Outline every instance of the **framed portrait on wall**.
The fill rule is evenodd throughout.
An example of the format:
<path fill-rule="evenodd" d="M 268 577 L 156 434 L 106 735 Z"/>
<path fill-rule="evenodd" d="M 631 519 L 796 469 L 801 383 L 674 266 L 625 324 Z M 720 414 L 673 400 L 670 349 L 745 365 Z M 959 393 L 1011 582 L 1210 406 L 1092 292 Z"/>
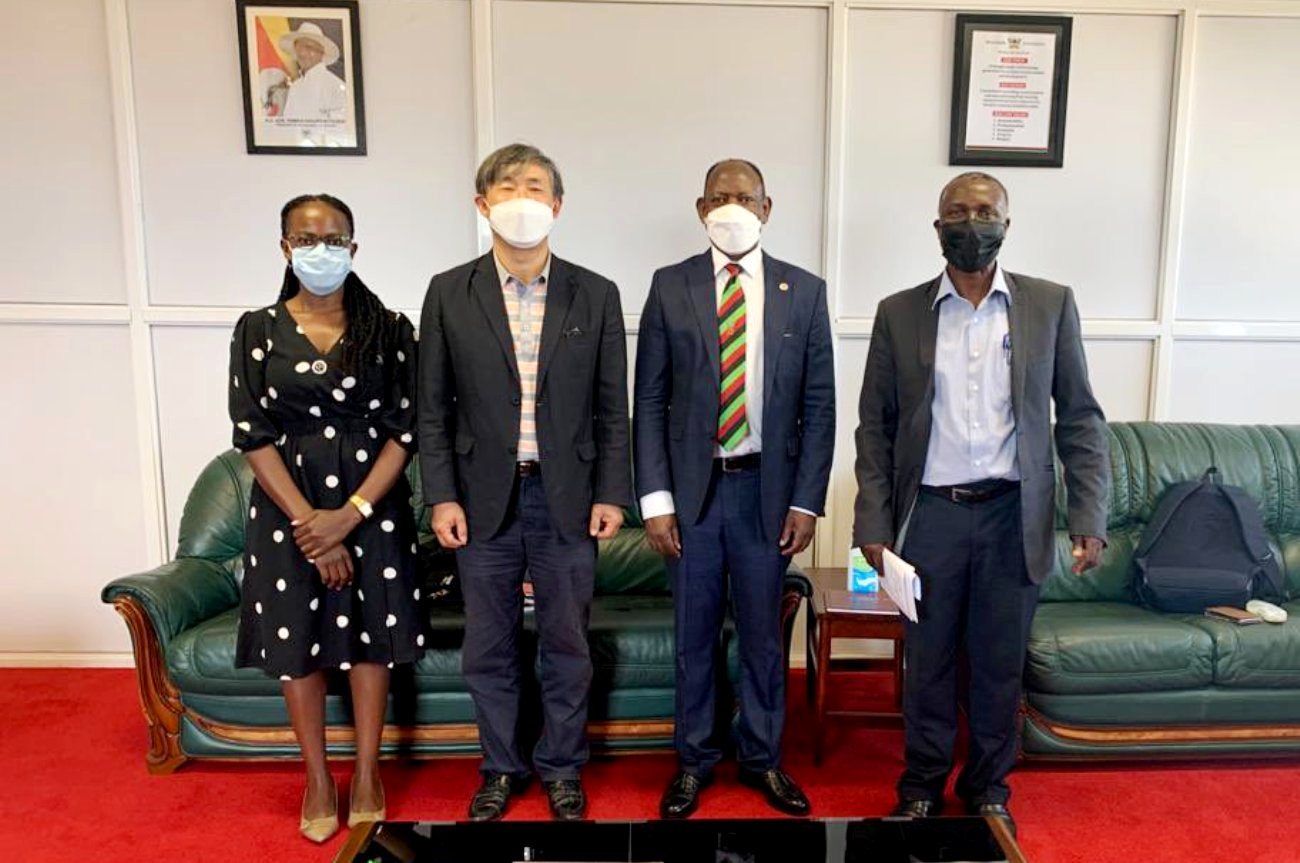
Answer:
<path fill-rule="evenodd" d="M 251 154 L 338 155 L 365 155 L 366 149 L 358 3 L 354 0 L 308 0 L 299 3 L 288 0 L 236 0 L 247 150 Z"/>
<path fill-rule="evenodd" d="M 957 14 L 954 59 L 949 164 L 1061 168 L 1063 161 L 1072 22 L 1068 17 L 973 14 Z"/>

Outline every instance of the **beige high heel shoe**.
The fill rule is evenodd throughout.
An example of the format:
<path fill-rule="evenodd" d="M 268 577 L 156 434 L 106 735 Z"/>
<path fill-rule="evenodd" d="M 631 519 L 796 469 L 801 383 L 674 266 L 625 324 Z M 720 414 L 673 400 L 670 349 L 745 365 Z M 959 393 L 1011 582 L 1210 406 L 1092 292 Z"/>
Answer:
<path fill-rule="evenodd" d="M 329 815 L 310 819 L 304 816 L 300 817 L 300 833 L 309 840 L 318 844 L 322 844 L 335 834 L 339 828 L 339 821 L 337 809 L 337 789 L 332 785 L 334 799 L 333 810 Z M 304 805 L 306 801 L 306 792 L 304 792 Z"/>
<path fill-rule="evenodd" d="M 353 803 L 351 787 L 349 793 L 350 810 L 347 822 L 348 828 L 353 828 L 360 824 L 372 822 L 380 822 L 386 820 L 386 801 L 383 801 L 383 793 L 381 788 L 381 805 L 376 810 L 358 810 Z"/>

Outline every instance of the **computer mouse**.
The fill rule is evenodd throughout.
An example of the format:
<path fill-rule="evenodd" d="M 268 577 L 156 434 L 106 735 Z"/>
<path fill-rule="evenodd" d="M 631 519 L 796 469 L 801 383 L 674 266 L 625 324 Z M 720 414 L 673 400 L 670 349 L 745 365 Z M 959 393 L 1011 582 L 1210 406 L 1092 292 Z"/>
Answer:
<path fill-rule="evenodd" d="M 1253 599 L 1246 604 L 1246 610 L 1268 623 L 1277 624 L 1284 623 L 1288 618 L 1288 612 L 1283 608 L 1263 600 Z"/>

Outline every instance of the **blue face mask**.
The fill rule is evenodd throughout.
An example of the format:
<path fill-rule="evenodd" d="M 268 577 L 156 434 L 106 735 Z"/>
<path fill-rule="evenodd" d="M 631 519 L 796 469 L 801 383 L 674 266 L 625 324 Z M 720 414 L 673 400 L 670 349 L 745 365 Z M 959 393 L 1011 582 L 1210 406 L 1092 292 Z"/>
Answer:
<path fill-rule="evenodd" d="M 342 284 L 351 270 L 351 254 L 349 248 L 335 248 L 321 242 L 311 248 L 292 248 L 292 268 L 303 287 L 317 296 L 327 296 L 337 290 Z"/>

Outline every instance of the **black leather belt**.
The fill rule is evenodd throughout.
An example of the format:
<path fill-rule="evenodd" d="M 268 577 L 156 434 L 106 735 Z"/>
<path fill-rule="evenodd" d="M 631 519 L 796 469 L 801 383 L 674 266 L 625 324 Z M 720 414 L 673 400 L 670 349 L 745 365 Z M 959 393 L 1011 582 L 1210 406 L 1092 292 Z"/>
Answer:
<path fill-rule="evenodd" d="M 540 476 L 540 462 L 535 460 L 521 461 L 516 462 L 516 471 L 518 476 L 523 477 Z"/>
<path fill-rule="evenodd" d="M 731 457 L 714 458 L 715 463 L 723 473 L 735 473 L 759 469 L 761 462 L 761 453 L 752 453 L 746 455 Z"/>
<path fill-rule="evenodd" d="M 975 483 L 951 486 L 921 486 L 922 492 L 947 499 L 955 503 L 977 504 L 993 500 L 1020 488 L 1019 482 L 1001 479 L 990 479 Z"/>

